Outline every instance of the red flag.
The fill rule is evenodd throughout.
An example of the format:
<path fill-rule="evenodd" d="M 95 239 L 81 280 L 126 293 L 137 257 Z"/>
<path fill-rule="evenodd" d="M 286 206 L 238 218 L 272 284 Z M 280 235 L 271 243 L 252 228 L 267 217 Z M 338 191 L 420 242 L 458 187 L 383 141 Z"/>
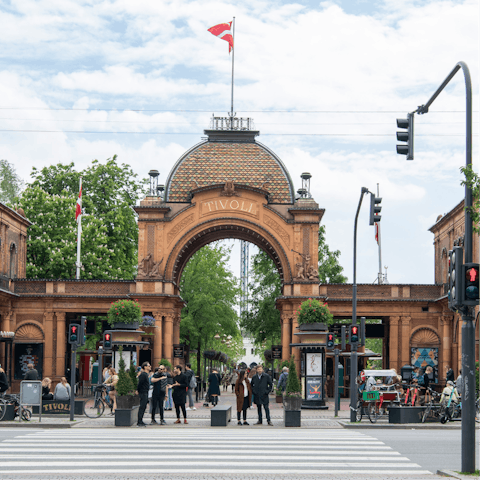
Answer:
<path fill-rule="evenodd" d="M 208 31 L 219 38 L 228 42 L 229 44 L 229 54 L 233 48 L 233 37 L 231 29 L 232 22 L 228 23 L 224 23 L 211 27 Z"/>
<path fill-rule="evenodd" d="M 77 201 L 76 207 L 75 218 L 77 222 L 77 224 L 82 213 L 82 185 L 80 182 L 80 189 Z"/>

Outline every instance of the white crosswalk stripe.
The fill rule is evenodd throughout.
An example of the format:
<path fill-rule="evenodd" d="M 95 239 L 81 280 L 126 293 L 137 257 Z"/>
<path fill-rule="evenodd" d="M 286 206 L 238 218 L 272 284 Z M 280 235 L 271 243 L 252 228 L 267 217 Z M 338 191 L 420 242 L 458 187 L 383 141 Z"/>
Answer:
<path fill-rule="evenodd" d="M 109 429 L 54 431 L 43 431 L 23 434 L 0 443 L 0 462 L 2 474 L 60 474 L 64 473 L 91 474 L 95 472 L 147 474 L 160 471 L 166 474 L 185 473 L 237 474 L 242 473 L 269 474 L 338 474 L 373 473 L 381 475 L 403 475 L 416 474 L 429 475 L 430 473 L 373 437 L 358 432 L 333 430 L 263 430 L 177 429 L 118 429 Z"/>

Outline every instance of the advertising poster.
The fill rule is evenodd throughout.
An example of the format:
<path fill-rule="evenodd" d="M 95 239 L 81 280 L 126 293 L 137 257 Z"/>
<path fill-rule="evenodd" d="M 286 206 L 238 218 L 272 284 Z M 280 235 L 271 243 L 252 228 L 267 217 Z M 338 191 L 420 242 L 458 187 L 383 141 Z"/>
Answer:
<path fill-rule="evenodd" d="M 323 367 L 323 357 L 322 353 L 306 353 L 306 373 L 307 377 L 310 376 L 322 375 Z"/>
<path fill-rule="evenodd" d="M 307 395 L 306 400 L 323 400 L 323 390 L 322 377 L 306 377 L 307 389 Z"/>
<path fill-rule="evenodd" d="M 14 344 L 15 352 L 14 380 L 23 380 L 24 376 L 27 371 L 27 365 L 31 362 L 38 373 L 38 378 L 43 379 L 43 344 L 40 343 L 36 344 L 19 344 Z"/>

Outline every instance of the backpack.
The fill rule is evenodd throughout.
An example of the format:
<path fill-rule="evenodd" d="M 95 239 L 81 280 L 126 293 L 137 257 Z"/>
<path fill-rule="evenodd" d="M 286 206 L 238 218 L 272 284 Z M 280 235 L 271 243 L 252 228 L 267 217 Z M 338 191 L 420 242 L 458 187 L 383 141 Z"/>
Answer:
<path fill-rule="evenodd" d="M 422 375 L 418 377 L 417 381 L 418 385 L 425 385 L 425 382 L 424 375 Z"/>
<path fill-rule="evenodd" d="M 197 387 L 197 384 L 195 375 L 192 375 L 190 379 L 189 386 L 189 388 L 193 390 L 194 389 Z"/>

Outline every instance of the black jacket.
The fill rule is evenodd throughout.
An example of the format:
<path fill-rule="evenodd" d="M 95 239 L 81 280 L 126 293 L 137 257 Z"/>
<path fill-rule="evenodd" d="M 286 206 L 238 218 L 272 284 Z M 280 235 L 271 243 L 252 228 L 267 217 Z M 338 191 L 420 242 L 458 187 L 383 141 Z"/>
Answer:
<path fill-rule="evenodd" d="M 145 372 L 141 372 L 141 373 L 138 378 L 138 381 L 137 390 L 140 395 L 144 394 L 148 394 L 149 388 L 149 381 L 148 374 Z"/>
<path fill-rule="evenodd" d="M 5 392 L 9 387 L 8 380 L 6 375 L 5 372 L 0 372 L 0 392 Z"/>
<path fill-rule="evenodd" d="M 156 372 L 153 376 L 153 378 L 158 379 L 156 378 L 161 378 L 162 379 L 156 382 L 152 382 L 153 388 L 153 395 L 158 396 L 164 396 L 165 394 L 167 383 L 167 376 L 165 372 Z"/>
<path fill-rule="evenodd" d="M 178 382 L 181 385 L 173 387 L 173 392 L 172 397 L 175 404 L 177 405 L 186 404 L 186 394 L 188 385 L 187 378 L 185 374 L 181 373 L 181 374 L 173 377 L 173 382 L 176 383 Z"/>
<path fill-rule="evenodd" d="M 263 373 L 260 379 L 257 374 L 252 377 L 251 381 L 252 391 L 254 395 L 254 400 L 255 404 L 260 405 L 269 404 L 269 398 L 268 396 L 272 389 L 273 385 L 271 378 L 267 373 Z"/>
<path fill-rule="evenodd" d="M 220 382 L 219 375 L 216 373 L 211 373 L 208 378 L 209 388 L 209 394 L 212 395 L 220 395 L 220 387 L 219 389 Z"/>
<path fill-rule="evenodd" d="M 27 371 L 24 377 L 24 380 L 30 380 L 34 381 L 38 379 L 38 373 L 36 369 L 32 369 Z"/>

